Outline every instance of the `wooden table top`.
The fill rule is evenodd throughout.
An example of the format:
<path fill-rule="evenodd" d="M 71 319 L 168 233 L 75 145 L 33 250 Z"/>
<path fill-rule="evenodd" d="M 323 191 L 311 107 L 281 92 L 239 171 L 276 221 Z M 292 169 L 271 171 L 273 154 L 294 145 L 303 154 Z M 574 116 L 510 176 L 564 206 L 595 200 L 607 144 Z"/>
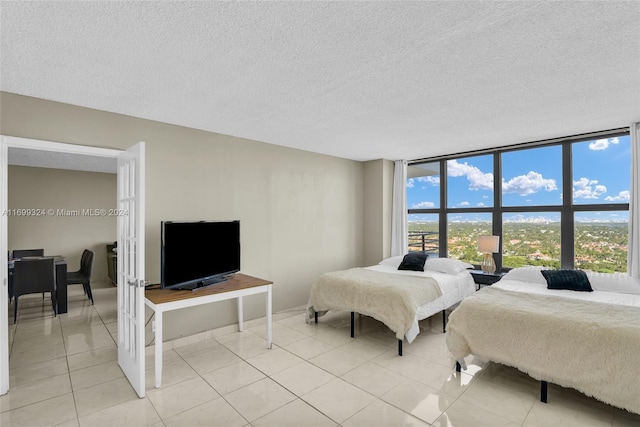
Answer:
<path fill-rule="evenodd" d="M 159 304 L 188 299 L 195 298 L 207 295 L 216 294 L 266 285 L 272 284 L 273 282 L 257 278 L 240 273 L 236 273 L 234 276 L 223 283 L 198 289 L 194 291 L 188 290 L 162 289 L 153 285 L 149 288 L 145 289 L 145 298 L 155 304 Z"/>

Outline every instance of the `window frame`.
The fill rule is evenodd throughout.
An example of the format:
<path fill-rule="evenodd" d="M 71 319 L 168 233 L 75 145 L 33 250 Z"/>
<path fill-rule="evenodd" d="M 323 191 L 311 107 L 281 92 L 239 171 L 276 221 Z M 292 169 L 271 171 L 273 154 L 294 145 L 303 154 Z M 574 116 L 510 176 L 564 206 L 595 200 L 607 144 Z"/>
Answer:
<path fill-rule="evenodd" d="M 560 258 L 561 268 L 573 269 L 575 264 L 575 234 L 574 213 L 582 212 L 629 211 L 629 203 L 605 203 L 573 204 L 573 161 L 572 144 L 596 139 L 629 136 L 629 128 L 619 128 L 597 132 L 553 139 L 519 144 L 491 149 L 472 151 L 415 160 L 408 163 L 415 164 L 440 162 L 440 208 L 407 209 L 407 216 L 413 214 L 437 214 L 439 223 L 439 257 L 447 257 L 448 251 L 447 217 L 452 214 L 487 213 L 492 214 L 492 233 L 502 237 L 503 233 L 502 217 L 504 213 L 556 212 L 560 214 L 560 237 L 561 253 Z M 502 154 L 518 150 L 522 150 L 561 145 L 562 204 L 556 205 L 520 206 L 502 206 Z M 446 165 L 449 160 L 460 159 L 489 154 L 493 154 L 494 198 L 492 207 L 448 207 L 448 179 Z M 503 271 L 502 246 L 504 242 L 500 238 L 500 253 L 493 254 L 498 271 Z"/>

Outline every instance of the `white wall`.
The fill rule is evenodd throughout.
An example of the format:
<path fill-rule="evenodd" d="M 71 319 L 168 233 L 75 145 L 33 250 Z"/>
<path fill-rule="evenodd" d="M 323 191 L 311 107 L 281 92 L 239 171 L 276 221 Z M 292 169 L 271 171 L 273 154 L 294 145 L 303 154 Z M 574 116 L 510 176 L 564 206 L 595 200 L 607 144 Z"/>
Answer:
<path fill-rule="evenodd" d="M 146 141 L 147 162 L 146 185 L 146 261 L 147 279 L 156 282 L 160 280 L 160 220 L 241 220 L 242 272 L 274 281 L 274 311 L 306 304 L 312 284 L 320 273 L 363 265 L 363 167 L 361 163 L 188 128 L 6 93 L 0 93 L 0 133 L 5 135 L 119 149 L 124 149 L 140 141 Z M 235 322 L 235 302 L 227 302 L 170 313 L 165 316 L 164 340 L 192 334 Z M 245 297 L 245 318 L 264 316 L 264 296 Z"/>
<path fill-rule="evenodd" d="M 364 163 L 364 210 L 365 214 L 363 219 L 364 229 L 364 265 L 370 265 L 376 264 L 381 260 L 390 256 L 392 212 L 393 172 L 394 165 L 392 161 L 380 159 Z"/>
<path fill-rule="evenodd" d="M 23 209 L 54 210 L 56 214 L 49 214 L 42 216 L 26 216 L 12 215 L 8 217 L 8 250 L 19 249 L 44 248 L 47 255 L 65 255 L 69 271 L 79 270 L 82 251 L 86 248 L 95 252 L 93 272 L 93 281 L 104 282 L 107 275 L 106 244 L 116 240 L 116 217 L 100 216 L 68 216 L 58 214 L 58 210 L 107 209 L 116 207 L 116 174 L 111 174 L 16 166 L 8 166 L 8 205 L 10 210 Z"/>

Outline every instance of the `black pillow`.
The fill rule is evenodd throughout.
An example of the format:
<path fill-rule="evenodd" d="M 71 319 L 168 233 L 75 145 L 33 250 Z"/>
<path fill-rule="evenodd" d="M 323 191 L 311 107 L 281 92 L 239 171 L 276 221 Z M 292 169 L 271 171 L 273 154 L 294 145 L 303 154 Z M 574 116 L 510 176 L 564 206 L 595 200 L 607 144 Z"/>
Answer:
<path fill-rule="evenodd" d="M 576 270 L 562 269 L 560 270 L 542 270 L 541 272 L 547 282 L 547 288 L 557 290 L 561 289 L 588 292 L 592 292 L 593 290 L 585 272 L 581 270 Z"/>
<path fill-rule="evenodd" d="M 424 265 L 429 255 L 424 252 L 410 252 L 405 255 L 401 263 L 398 268 L 398 270 L 424 271 Z"/>

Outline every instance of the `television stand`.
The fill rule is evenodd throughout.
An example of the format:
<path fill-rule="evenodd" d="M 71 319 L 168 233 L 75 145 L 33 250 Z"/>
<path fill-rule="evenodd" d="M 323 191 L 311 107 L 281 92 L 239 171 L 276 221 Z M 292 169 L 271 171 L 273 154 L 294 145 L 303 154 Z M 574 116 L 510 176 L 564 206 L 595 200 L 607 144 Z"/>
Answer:
<path fill-rule="evenodd" d="M 229 277 L 226 281 L 213 286 L 198 288 L 198 292 L 193 292 L 189 290 L 175 290 L 155 288 L 145 288 L 145 304 L 155 312 L 155 319 L 152 324 L 152 328 L 154 328 L 155 344 L 154 352 L 155 356 L 155 387 L 160 388 L 162 375 L 162 363 L 163 313 L 168 311 L 237 298 L 238 316 L 238 330 L 243 331 L 243 305 L 242 301 L 244 296 L 266 293 L 266 314 L 267 348 L 272 348 L 272 282 L 243 274 L 237 273 L 233 277 Z"/>
<path fill-rule="evenodd" d="M 194 285 L 195 286 L 191 288 L 190 289 L 193 293 L 194 292 L 206 289 L 209 287 L 219 285 L 224 283 L 228 280 L 224 279 L 223 279 L 216 281 L 205 284 L 198 284 Z M 190 288 L 185 288 L 183 289 L 188 289 Z"/>
<path fill-rule="evenodd" d="M 206 289 L 209 287 L 219 285 L 227 282 L 228 278 L 224 277 L 225 278 L 219 278 L 211 281 L 205 282 L 200 282 L 190 285 L 182 286 L 174 288 L 169 288 L 175 290 L 189 290 L 194 292 Z"/>
<path fill-rule="evenodd" d="M 208 287 L 222 284 L 233 278 L 235 274 L 229 274 L 224 276 L 213 278 L 207 280 L 185 285 L 177 285 L 165 287 L 164 289 L 175 290 L 185 290 L 196 291 L 208 288 Z"/>

